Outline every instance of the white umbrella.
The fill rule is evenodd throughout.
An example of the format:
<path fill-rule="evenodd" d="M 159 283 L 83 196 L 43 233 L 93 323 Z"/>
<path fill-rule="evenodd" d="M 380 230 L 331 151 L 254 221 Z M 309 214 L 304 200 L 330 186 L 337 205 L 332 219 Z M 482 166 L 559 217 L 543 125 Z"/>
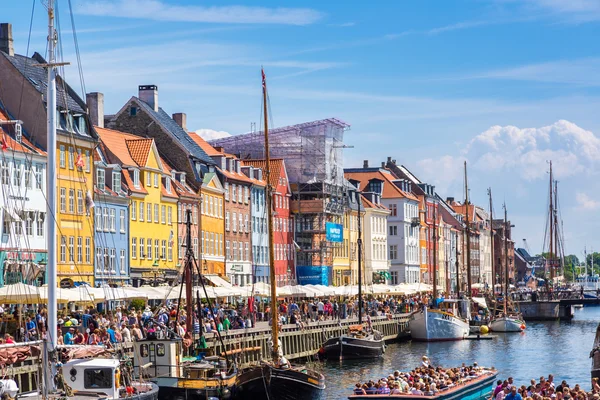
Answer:
<path fill-rule="evenodd" d="M 31 304 L 42 303 L 42 299 L 40 295 L 40 292 L 38 287 L 33 286 L 22 283 L 18 283 L 10 285 L 6 285 L 0 289 L 0 304 Z"/>

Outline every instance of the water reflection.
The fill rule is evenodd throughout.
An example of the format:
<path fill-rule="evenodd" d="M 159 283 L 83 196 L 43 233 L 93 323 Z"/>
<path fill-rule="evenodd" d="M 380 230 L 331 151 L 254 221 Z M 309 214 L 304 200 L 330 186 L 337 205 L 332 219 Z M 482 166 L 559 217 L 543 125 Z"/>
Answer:
<path fill-rule="evenodd" d="M 579 383 L 585 388 L 589 388 L 591 362 L 589 358 L 597 324 L 600 320 L 600 307 L 588 307 L 576 311 L 574 320 L 569 322 L 530 322 L 524 333 L 499 333 L 495 340 L 428 343 L 411 342 L 390 344 L 383 359 L 361 362 L 354 361 L 330 362 L 321 367 L 327 379 L 326 399 L 335 400 L 347 398 L 356 382 L 362 382 L 386 376 L 395 370 L 408 370 L 418 365 L 423 355 L 427 355 L 433 363 L 445 366 L 453 366 L 477 361 L 481 365 L 497 367 L 502 378 L 512 376 L 517 384 L 526 384 L 531 379 L 552 373 L 559 382 L 564 379 L 571 383 Z"/>

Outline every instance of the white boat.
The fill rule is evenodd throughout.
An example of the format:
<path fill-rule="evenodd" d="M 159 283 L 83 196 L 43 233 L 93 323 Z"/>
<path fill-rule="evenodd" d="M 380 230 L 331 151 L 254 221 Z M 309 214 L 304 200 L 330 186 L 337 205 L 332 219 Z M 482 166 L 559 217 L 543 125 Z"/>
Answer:
<path fill-rule="evenodd" d="M 498 317 L 491 321 L 489 326 L 492 332 L 520 332 L 524 330 L 526 326 L 524 321 L 518 318 L 508 316 Z"/>
<path fill-rule="evenodd" d="M 441 341 L 462 340 L 469 335 L 470 329 L 468 320 L 461 318 L 458 314 L 457 306 L 459 301 L 455 300 L 446 300 L 440 304 L 440 309 L 424 307 L 423 311 L 413 314 L 409 323 L 409 327 L 412 339 L 422 341 Z M 468 307 L 468 302 L 460 302 L 467 305 Z"/>

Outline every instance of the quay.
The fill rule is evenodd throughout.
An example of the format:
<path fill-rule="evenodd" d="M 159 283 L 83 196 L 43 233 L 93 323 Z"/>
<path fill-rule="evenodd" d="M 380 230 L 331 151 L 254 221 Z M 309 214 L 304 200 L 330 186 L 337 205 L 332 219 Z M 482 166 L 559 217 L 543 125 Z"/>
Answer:
<path fill-rule="evenodd" d="M 229 355 L 235 358 L 240 368 L 268 359 L 270 355 L 268 342 L 271 337 L 270 326 L 265 322 L 259 322 L 257 327 L 243 330 L 231 330 L 227 332 L 221 332 L 222 344 L 215 333 L 207 333 L 205 336 L 208 347 L 207 351 L 215 355 Z M 295 325 L 284 325 L 280 333 L 280 338 L 285 357 L 290 360 L 307 358 L 315 356 L 327 338 L 347 332 L 349 326 L 357 323 L 357 318 L 350 319 L 319 321 L 305 324 L 304 328 L 300 329 Z M 372 327 L 381 332 L 386 341 L 392 341 L 404 337 L 407 330 L 410 314 L 394 314 L 391 318 L 385 317 L 372 317 Z"/>
<path fill-rule="evenodd" d="M 573 318 L 574 314 L 573 305 L 600 305 L 600 298 L 562 298 L 564 299 L 536 301 L 517 301 L 518 306 L 523 318 L 527 321 L 558 320 L 569 320 Z"/>

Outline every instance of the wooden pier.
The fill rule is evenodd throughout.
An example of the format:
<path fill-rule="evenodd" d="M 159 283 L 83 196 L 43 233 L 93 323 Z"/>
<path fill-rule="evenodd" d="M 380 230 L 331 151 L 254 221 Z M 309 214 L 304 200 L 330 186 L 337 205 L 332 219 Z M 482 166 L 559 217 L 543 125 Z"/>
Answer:
<path fill-rule="evenodd" d="M 268 341 L 271 337 L 271 331 L 267 323 L 259 323 L 257 328 L 222 332 L 223 345 L 214 334 L 205 334 L 208 346 L 207 352 L 216 355 L 228 354 L 237 360 L 238 366 L 243 367 L 270 358 Z M 280 338 L 285 357 L 290 360 L 314 357 L 328 337 L 337 336 L 347 332 L 349 326 L 357 323 L 357 318 L 341 320 L 331 320 L 308 323 L 302 330 L 294 325 L 284 325 L 280 333 Z M 373 328 L 381 332 L 387 342 L 395 340 L 407 330 L 410 314 L 395 314 L 391 318 L 383 317 L 372 317 Z"/>

